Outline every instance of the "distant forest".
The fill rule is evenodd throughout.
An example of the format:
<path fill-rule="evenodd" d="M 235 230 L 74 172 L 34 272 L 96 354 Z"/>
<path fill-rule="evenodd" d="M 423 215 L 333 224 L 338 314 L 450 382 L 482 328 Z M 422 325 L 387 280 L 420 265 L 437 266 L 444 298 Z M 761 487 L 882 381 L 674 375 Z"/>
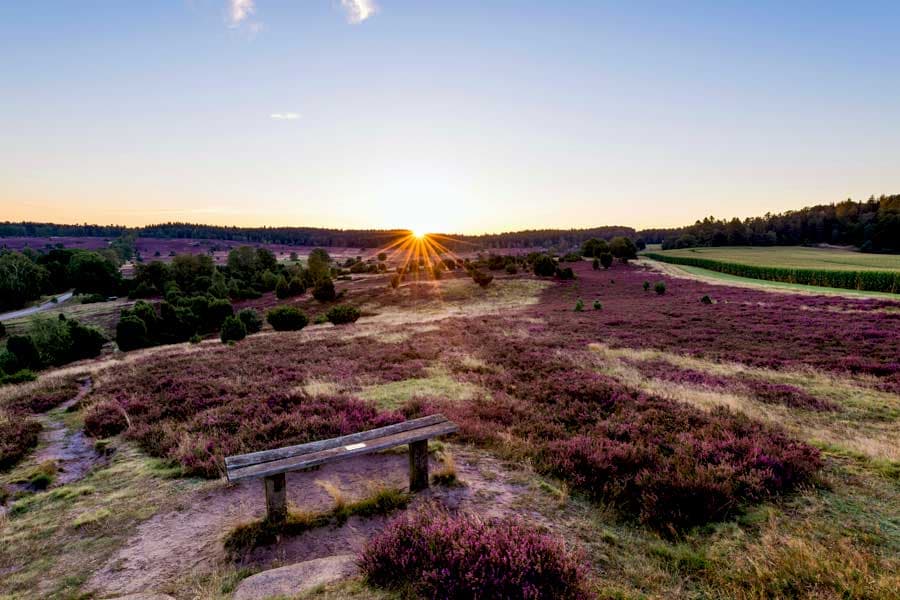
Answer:
<path fill-rule="evenodd" d="M 579 246 L 588 239 L 622 236 L 648 243 L 662 243 L 664 248 L 678 248 L 698 246 L 831 244 L 856 246 L 865 251 L 900 251 L 900 194 L 859 201 L 848 200 L 753 218 L 724 220 L 708 217 L 692 225 L 680 228 L 635 230 L 629 227 L 608 226 L 585 229 L 544 229 L 481 235 L 457 235 L 439 240 L 451 250 L 510 248 L 540 248 L 564 250 Z M 346 230 L 300 227 L 271 227 L 253 228 L 229 227 L 184 223 L 167 223 L 138 228 L 120 226 L 74 225 L 23 222 L 0 222 L 0 237 L 98 237 L 115 238 L 127 233 L 140 237 L 170 239 L 208 239 L 306 246 L 375 248 L 384 246 L 406 234 L 406 230 Z"/>
<path fill-rule="evenodd" d="M 782 213 L 745 219 L 719 220 L 709 217 L 685 228 L 644 230 L 637 233 L 647 243 L 662 243 L 664 249 L 704 246 L 734 246 L 749 245 L 760 246 L 817 244 L 854 245 L 865 251 L 900 251 L 900 195 L 890 195 L 859 202 L 850 199 L 836 204 L 820 205 Z"/>

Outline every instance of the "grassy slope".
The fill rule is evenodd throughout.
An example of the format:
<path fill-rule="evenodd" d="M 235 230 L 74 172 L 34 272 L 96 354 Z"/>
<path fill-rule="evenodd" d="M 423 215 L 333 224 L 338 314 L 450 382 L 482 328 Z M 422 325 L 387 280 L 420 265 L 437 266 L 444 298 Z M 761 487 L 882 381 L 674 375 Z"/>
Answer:
<path fill-rule="evenodd" d="M 759 266 L 794 268 L 842 270 L 857 271 L 861 270 L 892 271 L 900 271 L 900 255 L 867 254 L 847 250 L 827 248 L 792 247 L 716 247 L 714 248 L 698 248 L 658 251 L 664 255 L 699 258 Z"/>

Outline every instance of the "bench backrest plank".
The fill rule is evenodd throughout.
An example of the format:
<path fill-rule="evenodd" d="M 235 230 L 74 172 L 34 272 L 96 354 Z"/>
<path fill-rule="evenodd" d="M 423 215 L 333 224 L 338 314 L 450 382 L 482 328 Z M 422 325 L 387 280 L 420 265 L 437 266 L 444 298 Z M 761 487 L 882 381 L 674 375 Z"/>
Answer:
<path fill-rule="evenodd" d="M 226 473 L 229 481 L 260 477 L 312 467 L 340 459 L 381 450 L 456 432 L 459 428 L 442 415 L 434 415 L 363 432 L 305 444 L 230 457 L 226 458 Z"/>

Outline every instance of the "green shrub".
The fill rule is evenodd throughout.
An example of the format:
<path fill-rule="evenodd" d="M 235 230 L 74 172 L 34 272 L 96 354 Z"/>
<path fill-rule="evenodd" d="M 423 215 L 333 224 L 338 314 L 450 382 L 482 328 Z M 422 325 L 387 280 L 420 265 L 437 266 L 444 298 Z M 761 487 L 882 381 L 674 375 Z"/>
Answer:
<path fill-rule="evenodd" d="M 238 318 L 234 316 L 227 316 L 221 327 L 220 338 L 223 343 L 233 342 L 243 340 L 247 334 L 246 328 L 243 322 Z"/>
<path fill-rule="evenodd" d="M 324 277 L 318 280 L 313 290 L 313 297 L 320 302 L 327 302 L 335 300 L 336 296 L 335 288 L 332 279 L 329 277 Z"/>
<path fill-rule="evenodd" d="M 491 283 L 493 279 L 493 275 L 483 272 L 477 269 L 473 269 L 471 272 L 471 276 L 474 282 L 483 288 L 485 288 Z"/>
<path fill-rule="evenodd" d="M 602 310 L 602 304 L 599 300 L 595 300 L 593 303 L 593 309 L 596 310 Z"/>
<path fill-rule="evenodd" d="M 146 347 L 150 345 L 148 334 L 147 327 L 143 320 L 138 317 L 133 315 L 129 315 L 121 318 L 116 327 L 116 342 L 120 350 L 127 351 Z"/>
<path fill-rule="evenodd" d="M 14 355 L 20 368 L 33 369 L 39 369 L 41 366 L 41 359 L 37 348 L 31 337 L 22 335 L 14 335 L 9 337 L 7 344 L 7 351 Z"/>
<path fill-rule="evenodd" d="M 712 300 L 709 295 L 704 295 L 701 299 L 701 303 L 706 304 L 712 304 Z"/>
<path fill-rule="evenodd" d="M 393 289 L 397 289 L 399 286 L 402 280 L 400 274 L 396 274 L 391 277 L 390 281 L 390 285 Z"/>
<path fill-rule="evenodd" d="M 666 286 L 665 282 L 661 281 L 658 281 L 654 286 L 654 290 L 658 295 L 662 295 L 666 293 Z"/>
<path fill-rule="evenodd" d="M 189 342 L 192 344 L 198 344 L 202 341 L 202 337 L 198 334 L 195 334 L 190 337 Z"/>
<path fill-rule="evenodd" d="M 101 303 L 106 301 L 107 297 L 101 294 L 96 294 L 92 294 L 86 295 L 81 298 L 81 304 L 88 304 Z M 136 296 L 130 296 L 133 297 L 138 297 Z"/>
<path fill-rule="evenodd" d="M 234 315 L 233 305 L 228 300 L 222 299 L 215 299 L 209 303 L 208 316 L 208 325 L 211 331 L 219 329 L 227 317 Z"/>
<path fill-rule="evenodd" d="M 246 308 L 239 311 L 237 316 L 244 325 L 244 326 L 248 335 L 259 332 L 261 329 L 264 321 L 257 311 L 250 308 Z"/>
<path fill-rule="evenodd" d="M 649 281 L 644 281 L 643 284 L 643 290 L 646 292 L 650 290 L 651 285 Z"/>
<path fill-rule="evenodd" d="M 580 297 L 576 302 L 574 310 L 576 312 L 582 312 L 584 309 L 584 303 L 583 301 Z"/>
<path fill-rule="evenodd" d="M 0 374 L 9 374 L 14 373 L 20 370 L 21 366 L 16 355 L 7 349 L 0 350 Z"/>
<path fill-rule="evenodd" d="M 303 312 L 296 308 L 288 306 L 280 306 L 268 311 L 266 318 L 270 325 L 277 331 L 292 331 L 299 330 L 306 326 L 309 322 L 308 318 Z"/>
<path fill-rule="evenodd" d="M 75 320 L 67 320 L 66 325 L 71 343 L 71 348 L 67 362 L 72 361 L 95 357 L 100 354 L 103 346 L 107 340 L 101 331 L 96 327 L 84 325 Z"/>
<path fill-rule="evenodd" d="M 505 269 L 507 273 L 507 274 L 514 275 L 518 273 L 518 269 L 515 263 L 510 262 L 506 265 Z"/>
<path fill-rule="evenodd" d="M 600 254 L 599 258 L 600 262 L 604 269 L 609 269 L 613 262 L 613 256 L 610 252 L 605 252 Z"/>
<path fill-rule="evenodd" d="M 533 271 L 536 276 L 545 277 L 549 277 L 554 275 L 557 267 L 556 263 L 552 257 L 546 254 L 541 254 L 534 259 L 533 266 Z"/>
<path fill-rule="evenodd" d="M 560 279 L 567 280 L 571 280 L 575 279 L 575 274 L 571 267 L 567 267 L 563 268 L 557 268 L 556 272 L 556 276 Z"/>
<path fill-rule="evenodd" d="M 361 315 L 360 311 L 356 307 L 349 305 L 339 305 L 331 308 L 326 314 L 327 320 L 336 325 L 355 322 Z"/>
<path fill-rule="evenodd" d="M 599 270 L 600 266 L 600 263 L 599 258 L 594 258 L 592 261 L 592 266 L 593 270 Z"/>
<path fill-rule="evenodd" d="M 37 380 L 37 376 L 31 369 L 22 369 L 17 371 L 6 374 L 0 374 L 0 385 L 21 383 L 33 381 Z"/>

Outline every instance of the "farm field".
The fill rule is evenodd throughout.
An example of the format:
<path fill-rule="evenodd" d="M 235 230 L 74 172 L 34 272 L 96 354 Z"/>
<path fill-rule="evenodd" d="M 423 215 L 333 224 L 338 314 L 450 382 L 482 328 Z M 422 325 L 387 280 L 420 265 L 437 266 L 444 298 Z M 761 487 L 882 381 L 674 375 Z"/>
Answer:
<path fill-rule="evenodd" d="M 900 583 L 900 390 L 900 302 L 765 292 L 671 277 L 632 263 L 598 271 L 582 260 L 572 281 L 495 273 L 495 282 L 483 289 L 459 274 L 391 287 L 385 274 L 337 282 L 345 302 L 360 307 L 363 317 L 353 325 L 312 324 L 297 333 L 265 329 L 231 346 L 213 340 L 110 354 L 47 372 L 36 382 L 0 388 L 0 407 L 32 415 L 48 431 L 61 431 L 65 443 L 44 434 L 35 450 L 0 476 L 7 496 L 0 532 L 0 596 L 105 597 L 152 591 L 183 598 L 229 598 L 244 579 L 261 570 L 310 559 L 356 554 L 394 518 L 415 514 L 435 502 L 486 518 L 519 518 L 558 537 L 585 564 L 588 598 L 894 597 Z M 232 554 L 222 540 L 265 510 L 259 482 L 228 485 L 222 478 L 223 456 L 339 435 L 440 411 L 461 426 L 460 433 L 434 445 L 432 471 L 453 470 L 461 485 L 436 485 L 389 515 L 356 516 Z M 405 486 L 407 455 L 389 451 L 289 476 L 288 494 L 295 509 L 317 514 L 364 498 L 372 490 Z M 357 575 L 301 596 L 312 598 L 400 598 L 399 592 L 374 587 Z M 241 305 L 263 309 L 287 302 L 315 317 L 329 307 L 305 295 L 283 302 L 269 294 Z M 32 489 L 42 472 L 49 480 L 44 491 Z"/>
<path fill-rule="evenodd" d="M 718 272 L 726 275 L 785 283 L 895 294 L 900 293 L 900 255 L 873 255 L 830 248 L 778 247 L 746 247 L 720 248 L 693 248 L 643 253 L 645 258 L 666 263 Z"/>
<path fill-rule="evenodd" d="M 704 247 L 669 250 L 652 250 L 664 256 L 687 257 L 697 257 L 717 261 L 738 263 L 757 266 L 811 269 L 896 271 L 900 270 L 900 255 L 863 253 L 854 250 L 820 247 L 759 247 L 744 246 L 740 247 Z"/>

